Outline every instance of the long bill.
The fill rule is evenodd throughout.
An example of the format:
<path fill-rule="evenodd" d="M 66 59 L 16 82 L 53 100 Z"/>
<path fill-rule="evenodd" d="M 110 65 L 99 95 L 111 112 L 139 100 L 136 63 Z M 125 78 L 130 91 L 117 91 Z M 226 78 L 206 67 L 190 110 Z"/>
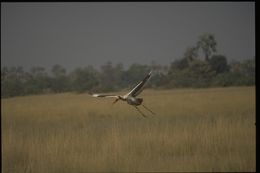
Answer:
<path fill-rule="evenodd" d="M 118 102 L 119 99 L 117 99 L 111 104 L 113 105 L 117 102 Z"/>

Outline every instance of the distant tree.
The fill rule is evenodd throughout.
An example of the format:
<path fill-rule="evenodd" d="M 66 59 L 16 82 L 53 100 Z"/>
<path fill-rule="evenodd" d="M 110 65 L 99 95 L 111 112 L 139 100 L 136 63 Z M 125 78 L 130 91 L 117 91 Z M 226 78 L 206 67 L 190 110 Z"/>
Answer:
<path fill-rule="evenodd" d="M 231 71 L 233 75 L 240 76 L 236 78 L 239 78 L 241 82 L 236 82 L 237 85 L 237 83 L 241 85 L 241 84 L 246 85 L 254 85 L 255 83 L 255 60 L 253 59 L 248 59 L 250 60 L 245 60 L 241 62 L 232 62 L 231 65 Z"/>
<path fill-rule="evenodd" d="M 255 60 L 253 59 L 248 59 L 250 60 L 245 60 L 241 62 L 237 61 L 234 61 L 230 63 L 230 70 L 223 73 L 219 73 L 214 79 L 212 83 L 213 86 L 231 86 L 250 85 L 255 85 Z"/>
<path fill-rule="evenodd" d="M 198 47 L 196 46 L 194 47 L 188 47 L 185 52 L 184 55 L 184 59 L 187 59 L 187 63 L 188 62 L 194 61 L 193 60 L 198 58 Z"/>
<path fill-rule="evenodd" d="M 51 71 L 54 76 L 55 77 L 59 77 L 67 75 L 66 74 L 66 69 L 60 65 L 57 64 L 53 66 L 51 70 Z"/>
<path fill-rule="evenodd" d="M 199 37 L 199 41 L 197 43 L 197 47 L 198 49 L 201 48 L 204 54 L 205 58 L 206 61 L 208 62 L 212 53 L 216 52 L 216 48 L 217 42 L 216 43 L 214 35 L 206 33 L 207 34 L 204 34 Z"/>
<path fill-rule="evenodd" d="M 59 92 L 57 93 L 67 91 L 69 88 L 69 84 L 66 74 L 66 69 L 60 65 L 57 64 L 53 66 L 51 70 L 53 77 L 51 79 L 51 89 L 55 92 Z"/>
<path fill-rule="evenodd" d="M 70 75 L 71 87 L 74 91 L 81 93 L 86 91 L 95 90 L 95 89 L 98 85 L 100 83 L 97 71 L 91 66 L 88 66 L 84 68 L 78 68 L 73 71 Z"/>
<path fill-rule="evenodd" d="M 5 66 L 1 68 L 1 81 L 5 80 L 7 76 L 9 71 L 8 67 Z"/>
<path fill-rule="evenodd" d="M 100 89 L 103 91 L 112 91 L 118 88 L 119 87 L 115 84 L 118 84 L 118 79 L 120 78 L 120 74 L 122 69 L 122 64 L 118 64 L 118 66 L 114 68 L 112 62 L 108 61 L 107 63 L 101 66 L 101 75 L 100 73 L 101 82 Z"/>
<path fill-rule="evenodd" d="M 185 52 L 184 55 L 185 56 L 181 59 L 178 59 L 172 62 L 170 67 L 170 71 L 178 70 L 182 70 L 189 67 L 191 62 L 198 58 L 198 48 L 196 47 L 188 47 Z"/>
<path fill-rule="evenodd" d="M 247 59 L 249 60 L 244 60 L 246 61 L 242 62 L 241 66 L 242 64 L 242 73 L 245 74 L 246 77 L 251 78 L 255 78 L 255 59 Z"/>
<path fill-rule="evenodd" d="M 174 88 L 187 87 L 191 87 L 194 83 L 195 82 L 193 78 L 190 74 L 190 72 L 188 68 L 185 68 L 185 69 L 173 71 L 171 72 L 166 76 L 168 78 L 166 78 L 168 82 L 167 82 L 165 87 L 168 88 Z"/>
<path fill-rule="evenodd" d="M 150 85 L 154 88 L 163 86 L 165 83 L 165 77 L 167 73 L 166 69 L 167 67 L 161 65 L 154 61 L 152 61 L 150 65 L 149 69 L 153 70 L 153 74 L 151 79 L 150 80 Z"/>
<path fill-rule="evenodd" d="M 214 36 L 211 34 L 205 34 L 200 36 L 196 46 L 188 47 L 185 52 L 183 58 L 176 60 L 172 62 L 167 77 L 169 81 L 168 83 L 168 87 L 205 87 L 210 86 L 211 82 L 216 74 L 216 71 L 220 72 L 225 70 L 227 64 L 224 57 L 216 57 L 212 59 L 210 58 L 213 52 L 216 52 L 216 42 Z M 198 59 L 198 53 L 199 49 L 201 49 L 205 56 L 205 61 Z M 211 60 L 211 64 L 209 61 Z"/>
<path fill-rule="evenodd" d="M 189 64 L 188 59 L 184 58 L 180 59 L 178 59 L 172 62 L 170 66 L 170 72 L 178 70 L 182 70 L 189 67 Z"/>
<path fill-rule="evenodd" d="M 212 80 L 216 73 L 215 72 L 211 67 L 210 64 L 204 61 L 198 60 L 194 61 L 193 61 L 189 69 L 189 76 L 190 76 L 194 79 L 194 83 L 190 86 L 197 87 L 206 87 L 210 86 L 210 84 Z"/>
<path fill-rule="evenodd" d="M 210 86 L 211 81 L 213 78 L 215 74 L 215 73 L 211 68 L 209 64 L 209 63 L 206 62 L 198 59 L 194 60 L 193 60 L 187 68 L 170 71 L 168 75 L 170 82 L 168 83 L 168 87 L 206 87 Z"/>
<path fill-rule="evenodd" d="M 228 65 L 226 57 L 222 55 L 215 55 L 209 60 L 209 64 L 210 64 L 212 69 L 215 70 L 217 74 L 227 72 L 229 69 L 229 65 Z"/>
<path fill-rule="evenodd" d="M 37 66 L 39 67 L 32 67 L 29 72 L 26 72 L 26 76 L 25 91 L 26 94 L 35 94 L 42 93 L 47 90 L 50 89 L 51 82 L 49 77 L 44 67 Z"/>
<path fill-rule="evenodd" d="M 152 68 L 147 65 L 143 65 L 136 63 L 135 63 L 131 65 L 124 75 L 122 80 L 123 80 L 130 85 L 127 86 L 130 87 L 131 87 L 141 80 L 142 80 L 145 75 L 151 70 L 151 69 Z"/>
<path fill-rule="evenodd" d="M 101 92 L 105 92 L 115 90 L 127 89 L 131 88 L 135 85 L 153 68 L 153 75 L 147 87 L 160 88 L 187 87 L 206 87 L 219 86 L 224 87 L 226 86 L 255 85 L 255 59 L 247 59 L 243 61 L 233 61 L 228 64 L 226 56 L 220 55 L 214 55 L 206 61 L 197 57 L 197 51 L 195 47 L 187 49 L 182 59 L 179 59 L 172 62 L 170 66 L 162 66 L 153 61 L 150 65 L 144 65 L 136 63 L 132 64 L 126 71 L 121 63 L 114 65 L 110 62 L 108 62 L 101 66 L 100 72 L 91 66 L 76 69 L 67 75 L 66 69 L 59 65 L 54 65 L 51 70 L 51 75 L 48 74 L 43 67 L 33 67 L 28 71 L 24 71 L 23 67 L 1 67 L 1 97 L 9 97 L 50 92 L 58 92 L 75 91 L 81 93 L 86 91 Z"/>
<path fill-rule="evenodd" d="M 18 66 L 19 67 L 9 67 L 11 68 L 6 67 L 2 68 L 1 71 L 1 96 L 4 97 L 10 97 L 15 96 L 24 95 L 24 83 L 26 82 L 25 79 L 25 73 L 22 67 Z"/>
<path fill-rule="evenodd" d="M 126 86 L 126 82 L 125 84 L 123 80 L 122 80 L 124 73 L 125 73 L 124 68 L 122 63 L 118 63 L 118 65 L 117 63 L 113 69 L 113 74 L 115 82 L 115 84 L 113 84 L 117 87 L 115 87 L 117 90 Z"/>

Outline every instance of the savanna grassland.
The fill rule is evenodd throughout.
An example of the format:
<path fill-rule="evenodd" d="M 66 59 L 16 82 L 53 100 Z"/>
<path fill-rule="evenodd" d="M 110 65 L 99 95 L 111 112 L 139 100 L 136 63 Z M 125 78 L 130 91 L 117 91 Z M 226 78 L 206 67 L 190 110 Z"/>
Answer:
<path fill-rule="evenodd" d="M 144 118 L 132 107 L 123 102 L 112 105 L 113 99 L 93 98 L 85 94 L 78 94 L 68 93 L 64 94 L 18 97 L 1 100 L 2 132 L 2 173 L 35 172 L 39 173 L 54 172 L 133 172 L 144 171 L 148 172 L 167 171 L 173 172 L 184 171 L 193 172 L 212 171 L 216 172 L 225 171 L 256 171 L 255 110 L 255 87 L 232 87 L 230 88 L 193 89 L 159 90 L 144 90 L 140 97 L 144 98 L 144 104 L 158 114 L 152 115 L 140 106 L 140 109 L 147 114 L 148 118 Z"/>

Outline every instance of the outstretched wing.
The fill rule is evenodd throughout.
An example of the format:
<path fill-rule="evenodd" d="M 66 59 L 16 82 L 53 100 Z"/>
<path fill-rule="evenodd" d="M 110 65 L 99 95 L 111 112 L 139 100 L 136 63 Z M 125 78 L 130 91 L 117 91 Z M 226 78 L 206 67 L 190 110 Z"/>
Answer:
<path fill-rule="evenodd" d="M 112 95 L 100 94 L 91 94 L 92 97 L 107 97 L 114 98 L 118 98 L 120 97 L 116 95 Z"/>
<path fill-rule="evenodd" d="M 139 83 L 127 94 L 124 96 L 130 96 L 135 97 L 140 94 L 143 90 L 146 83 L 147 83 L 151 76 L 152 72 L 151 70 L 148 75 Z"/>

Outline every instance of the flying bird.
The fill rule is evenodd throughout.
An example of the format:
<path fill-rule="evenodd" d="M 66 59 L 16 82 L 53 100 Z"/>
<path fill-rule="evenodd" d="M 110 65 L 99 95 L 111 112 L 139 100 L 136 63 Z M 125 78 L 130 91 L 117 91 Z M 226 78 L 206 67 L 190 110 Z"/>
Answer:
<path fill-rule="evenodd" d="M 152 73 L 152 71 L 150 71 L 143 80 L 136 85 L 130 92 L 122 96 L 121 95 L 117 95 L 101 94 L 95 94 L 89 93 L 94 97 L 100 97 L 115 98 L 115 101 L 111 104 L 114 104 L 120 100 L 123 101 L 125 101 L 130 105 L 134 106 L 139 113 L 143 116 L 146 117 L 146 116 L 137 106 L 141 105 L 147 110 L 153 114 L 155 114 L 155 113 L 142 104 L 143 100 L 143 98 L 139 98 L 135 97 L 138 96 L 143 90 L 145 86 L 151 77 Z"/>

